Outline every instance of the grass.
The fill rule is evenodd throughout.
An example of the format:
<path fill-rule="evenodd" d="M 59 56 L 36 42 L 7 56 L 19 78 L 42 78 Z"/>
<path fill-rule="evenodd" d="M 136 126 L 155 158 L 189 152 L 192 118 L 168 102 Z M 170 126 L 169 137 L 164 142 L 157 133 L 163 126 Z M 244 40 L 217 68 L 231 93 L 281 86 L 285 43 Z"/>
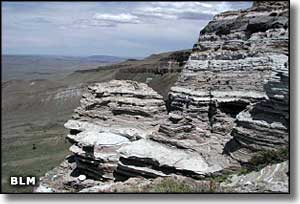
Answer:
<path fill-rule="evenodd" d="M 152 187 L 152 189 L 150 189 L 150 192 L 168 193 L 170 193 L 174 192 L 179 193 L 194 192 L 194 189 L 190 186 L 181 181 L 176 181 L 173 179 L 165 179 L 160 183 Z"/>
<path fill-rule="evenodd" d="M 289 152 L 288 148 L 282 148 L 278 150 L 267 150 L 258 152 L 257 154 L 252 157 L 248 163 L 244 164 L 242 168 L 240 169 L 239 174 L 246 174 L 251 172 L 252 171 L 258 171 L 268 165 L 273 164 L 279 163 L 285 161 L 289 159 Z"/>
<path fill-rule="evenodd" d="M 172 178 L 167 178 L 161 181 L 160 183 L 156 184 L 149 189 L 144 190 L 144 192 L 148 192 L 167 193 L 198 193 L 209 192 L 211 193 L 218 192 L 220 182 L 227 179 L 225 175 L 224 177 L 219 177 L 209 178 L 205 180 L 199 181 L 194 180 L 190 178 L 186 180 L 179 180 Z"/>
<path fill-rule="evenodd" d="M 69 144 L 65 140 L 65 136 L 67 131 L 64 127 L 54 126 L 45 126 L 45 128 L 39 128 L 34 125 L 34 128 L 26 129 L 31 131 L 19 130 L 23 133 L 16 132 L 17 137 L 15 137 L 15 141 L 12 141 L 11 138 L 2 139 L 2 192 L 13 192 L 17 193 L 28 192 L 32 192 L 33 186 L 25 187 L 10 186 L 10 176 L 36 176 L 38 180 L 43 175 L 49 170 L 60 164 L 68 153 L 68 148 Z M 35 143 L 36 149 L 32 148 Z"/>
<path fill-rule="evenodd" d="M 226 182 L 228 179 L 230 174 L 227 173 L 219 176 L 214 176 L 209 179 L 213 182 L 219 183 L 224 182 Z"/>

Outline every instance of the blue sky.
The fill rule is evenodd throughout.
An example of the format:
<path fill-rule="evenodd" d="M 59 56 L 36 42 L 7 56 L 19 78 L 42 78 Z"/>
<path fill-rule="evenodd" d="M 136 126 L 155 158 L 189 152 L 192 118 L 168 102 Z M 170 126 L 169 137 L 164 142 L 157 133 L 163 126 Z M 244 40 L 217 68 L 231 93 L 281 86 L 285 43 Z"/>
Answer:
<path fill-rule="evenodd" d="M 247 8 L 251 6 L 252 2 L 204 2 L 199 2 L 59 2 L 2 2 L 2 52 L 5 54 L 44 54 L 85 56 L 92 55 L 108 55 L 132 57 L 143 57 L 154 53 L 191 48 L 196 41 L 200 31 L 213 17 L 216 14 L 223 11 Z"/>

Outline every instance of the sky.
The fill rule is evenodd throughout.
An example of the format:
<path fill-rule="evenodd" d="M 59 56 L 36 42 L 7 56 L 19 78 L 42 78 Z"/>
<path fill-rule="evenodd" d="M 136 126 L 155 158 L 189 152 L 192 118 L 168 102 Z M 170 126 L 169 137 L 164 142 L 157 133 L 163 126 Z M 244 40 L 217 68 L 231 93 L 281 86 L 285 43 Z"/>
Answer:
<path fill-rule="evenodd" d="M 2 54 L 28 54 L 78 56 L 101 55 L 108 55 L 128 57 L 144 57 L 154 53 L 192 48 L 193 44 L 198 40 L 200 30 L 212 19 L 214 15 L 223 11 L 243 9 L 251 6 L 251 2 L 157 2 L 2 2 Z"/>

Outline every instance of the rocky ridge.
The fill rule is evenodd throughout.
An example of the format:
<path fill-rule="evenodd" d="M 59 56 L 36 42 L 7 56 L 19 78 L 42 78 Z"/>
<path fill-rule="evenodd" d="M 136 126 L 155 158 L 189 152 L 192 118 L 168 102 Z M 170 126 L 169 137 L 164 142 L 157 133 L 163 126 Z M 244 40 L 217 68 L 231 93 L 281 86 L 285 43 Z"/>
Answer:
<path fill-rule="evenodd" d="M 132 81 L 111 81 L 90 86 L 87 93 L 83 95 L 80 107 L 76 109 L 72 119 L 64 125 L 70 130 L 69 139 L 73 144 L 70 149 L 73 154 L 59 167 L 51 172 L 57 177 L 45 176 L 36 191 L 40 192 L 46 189 L 57 192 L 66 191 L 66 186 L 76 191 L 91 192 L 85 189 L 100 185 L 104 181 L 108 186 L 113 182 L 124 181 L 132 177 L 156 178 L 177 175 L 204 180 L 212 176 L 219 176 L 228 171 L 235 171 L 244 163 L 248 162 L 256 152 L 264 150 L 275 150 L 288 147 L 288 128 L 289 124 L 288 101 L 288 2 L 255 2 L 251 8 L 245 10 L 224 12 L 218 15 L 202 30 L 190 56 L 175 85 L 170 90 L 167 104 L 163 102 L 162 97 L 145 84 Z M 279 175 L 285 184 L 279 188 L 270 186 L 264 189 L 264 184 L 259 187 L 258 192 L 273 191 L 286 191 L 286 168 Z M 275 176 L 262 170 L 259 174 L 255 173 L 246 176 L 241 180 L 253 180 L 264 175 L 268 178 Z M 234 177 L 229 188 L 234 192 L 238 177 Z M 255 192 L 253 188 L 236 188 L 244 192 Z M 80 174 L 88 177 L 83 181 L 77 180 Z M 219 191 L 227 191 L 220 187 Z"/>

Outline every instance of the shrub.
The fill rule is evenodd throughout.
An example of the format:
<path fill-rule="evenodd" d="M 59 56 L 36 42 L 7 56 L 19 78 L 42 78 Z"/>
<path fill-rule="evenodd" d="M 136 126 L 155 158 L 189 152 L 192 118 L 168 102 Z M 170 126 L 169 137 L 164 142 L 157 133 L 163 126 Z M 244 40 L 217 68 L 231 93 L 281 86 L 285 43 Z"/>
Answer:
<path fill-rule="evenodd" d="M 154 192 L 168 193 L 169 192 L 192 192 L 194 191 L 193 188 L 181 181 L 177 181 L 173 179 L 165 179 L 160 183 L 152 187 L 151 191 Z"/>
<path fill-rule="evenodd" d="M 241 168 L 240 173 L 241 174 L 250 173 L 248 172 L 254 171 L 258 171 L 264 167 L 268 165 L 273 164 L 279 163 L 285 161 L 289 159 L 289 152 L 288 148 L 282 148 L 278 150 L 267 150 L 258 152 L 258 153 L 251 158 L 249 162 L 244 165 L 245 166 Z"/>

